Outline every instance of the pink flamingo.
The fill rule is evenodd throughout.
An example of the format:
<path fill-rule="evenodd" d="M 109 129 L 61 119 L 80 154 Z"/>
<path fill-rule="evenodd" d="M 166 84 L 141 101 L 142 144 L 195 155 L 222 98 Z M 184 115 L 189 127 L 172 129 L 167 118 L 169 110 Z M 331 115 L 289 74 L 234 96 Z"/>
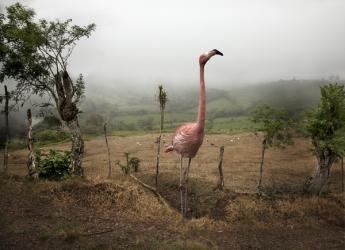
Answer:
<path fill-rule="evenodd" d="M 180 187 L 181 210 L 183 222 L 187 215 L 187 207 L 188 185 L 188 178 L 189 170 L 192 158 L 194 158 L 202 144 L 204 136 L 205 114 L 206 105 L 205 101 L 206 97 L 205 90 L 204 67 L 208 60 L 215 55 L 219 55 L 223 56 L 223 54 L 215 49 L 203 54 L 199 57 L 200 73 L 199 107 L 198 110 L 197 121 L 194 123 L 189 123 L 181 125 L 177 128 L 172 140 L 172 144 L 166 148 L 165 152 L 174 151 L 181 155 L 180 174 Z M 188 164 L 186 168 L 183 168 L 183 158 L 188 158 Z"/>

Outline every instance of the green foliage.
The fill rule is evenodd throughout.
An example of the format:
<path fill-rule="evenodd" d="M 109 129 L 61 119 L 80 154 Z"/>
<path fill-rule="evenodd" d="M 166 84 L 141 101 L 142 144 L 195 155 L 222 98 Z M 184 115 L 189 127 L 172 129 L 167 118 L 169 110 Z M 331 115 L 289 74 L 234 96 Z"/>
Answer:
<path fill-rule="evenodd" d="M 130 157 L 130 153 L 126 152 L 125 151 L 124 155 L 126 159 L 126 164 L 121 164 L 120 161 L 117 161 L 116 164 L 117 165 L 121 168 L 122 172 L 126 175 L 129 174 L 129 173 L 131 169 L 135 172 L 137 172 L 139 168 L 140 164 L 140 159 L 136 157 Z"/>
<path fill-rule="evenodd" d="M 138 128 L 142 130 L 153 130 L 154 120 L 154 118 L 152 117 L 147 117 L 145 118 L 139 119 L 138 122 Z"/>
<path fill-rule="evenodd" d="M 345 93 L 344 86 L 336 84 L 328 84 L 320 88 L 321 92 L 321 99 L 319 105 L 314 109 L 308 113 L 305 123 L 305 128 L 308 134 L 311 136 L 316 153 L 321 154 L 328 152 L 328 154 L 339 155 L 344 155 L 345 151 Z"/>
<path fill-rule="evenodd" d="M 24 100 L 28 94 L 50 95 L 56 103 L 57 102 L 58 94 L 55 87 L 56 81 L 55 75 L 67 69 L 67 62 L 75 46 L 77 41 L 83 37 L 89 37 L 96 27 L 92 24 L 83 27 L 71 24 L 71 19 L 64 21 L 48 21 L 44 19 L 37 21 L 35 11 L 20 4 L 16 3 L 6 8 L 6 15 L 0 15 L 0 29 L 1 37 L 0 58 L 1 62 L 0 75 L 0 82 L 6 77 L 12 78 L 18 82 L 15 91 L 15 101 Z M 82 75 L 81 74 L 74 85 L 72 83 L 73 103 L 78 103 L 83 95 L 85 87 Z"/>
<path fill-rule="evenodd" d="M 36 133 L 35 134 L 35 140 L 36 140 L 38 145 L 45 145 L 45 144 L 61 142 L 68 139 L 69 137 L 70 136 L 66 133 L 62 131 L 54 130 L 50 130 L 46 129 L 48 130 L 43 130 Z"/>
<path fill-rule="evenodd" d="M 289 119 L 287 111 L 275 109 L 267 105 L 260 105 L 255 108 L 252 113 L 252 121 L 259 125 L 257 130 L 262 132 L 264 136 L 264 143 L 266 147 L 275 146 L 282 147 L 292 143 L 292 139 L 291 137 L 290 130 L 292 126 L 292 121 Z"/>
<path fill-rule="evenodd" d="M 159 85 L 158 88 L 158 101 L 160 105 L 160 110 L 163 111 L 165 110 L 165 107 L 168 100 L 167 97 L 167 92 L 164 90 L 163 85 Z"/>
<path fill-rule="evenodd" d="M 138 172 L 138 169 L 140 165 L 140 159 L 136 157 L 132 157 L 129 159 L 129 163 L 130 169 L 131 167 L 133 171 L 134 169 L 134 172 Z"/>
<path fill-rule="evenodd" d="M 41 178 L 52 180 L 61 180 L 67 177 L 68 175 L 68 169 L 70 162 L 70 153 L 69 151 L 59 152 L 54 150 L 50 150 L 48 154 L 43 156 L 40 150 L 36 150 L 35 155 L 36 159 L 37 169 L 40 179 Z"/>

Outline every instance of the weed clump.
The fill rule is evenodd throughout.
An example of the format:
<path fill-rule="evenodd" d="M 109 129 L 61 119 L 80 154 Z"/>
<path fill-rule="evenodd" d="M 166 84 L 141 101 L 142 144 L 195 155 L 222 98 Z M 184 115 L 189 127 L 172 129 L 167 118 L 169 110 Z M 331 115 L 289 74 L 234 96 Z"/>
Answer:
<path fill-rule="evenodd" d="M 126 159 L 126 164 L 121 164 L 120 161 L 117 161 L 116 164 L 117 165 L 119 166 L 121 170 L 125 175 L 129 174 L 129 173 L 131 169 L 135 172 L 138 172 L 140 164 L 140 159 L 136 157 L 130 157 L 130 153 L 126 152 L 125 151 L 124 155 Z"/>

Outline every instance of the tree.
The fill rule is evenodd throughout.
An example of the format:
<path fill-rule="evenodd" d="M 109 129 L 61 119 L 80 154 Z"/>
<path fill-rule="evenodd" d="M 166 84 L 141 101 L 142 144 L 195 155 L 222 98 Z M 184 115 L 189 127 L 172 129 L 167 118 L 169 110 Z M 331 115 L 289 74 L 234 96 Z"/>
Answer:
<path fill-rule="evenodd" d="M 17 81 L 14 93 L 14 97 L 17 102 L 24 101 L 32 94 L 37 94 L 41 96 L 48 95 L 56 107 L 63 124 L 68 128 L 70 133 L 72 142 L 71 157 L 69 172 L 74 175 L 83 176 L 83 171 L 81 163 L 84 150 L 84 142 L 82 138 L 78 121 L 78 116 L 79 110 L 77 107 L 84 93 L 85 85 L 82 74 L 74 82 L 70 77 L 68 71 L 68 61 L 78 40 L 84 37 L 89 37 L 96 26 L 92 24 L 83 27 L 71 24 L 72 20 L 60 21 L 35 20 L 35 12 L 31 9 L 25 7 L 17 3 L 6 8 L 6 15 L 0 15 L 0 39 L 2 40 L 0 48 L 0 58 L 1 62 L 0 77 L 0 82 L 6 78 L 11 78 Z"/>
<path fill-rule="evenodd" d="M 306 189 L 313 194 L 320 194 L 328 180 L 331 167 L 333 163 L 343 156 L 345 151 L 345 93 L 344 86 L 336 84 L 330 84 L 320 87 L 321 95 L 320 102 L 316 108 L 309 112 L 306 120 L 305 127 L 307 132 L 311 138 L 313 148 L 313 152 L 317 159 L 317 164 L 313 175 L 310 180 L 306 184 Z"/>
<path fill-rule="evenodd" d="M 267 105 L 260 105 L 255 108 L 252 113 L 252 121 L 258 125 L 258 131 L 263 132 L 262 149 L 261 159 L 260 166 L 260 176 L 258 186 L 258 190 L 261 191 L 262 185 L 262 180 L 264 161 L 265 154 L 265 150 L 270 147 L 283 147 L 293 143 L 290 131 L 292 126 L 292 121 L 288 117 L 287 111 L 275 109 Z"/>
<path fill-rule="evenodd" d="M 157 189 L 158 183 L 159 168 L 160 156 L 160 150 L 162 133 L 164 125 L 164 113 L 167 100 L 167 93 L 164 89 L 162 85 L 159 85 L 158 88 L 158 99 L 160 110 L 160 129 L 159 136 L 157 139 L 158 148 L 157 146 L 156 166 L 156 170 L 155 183 Z"/>

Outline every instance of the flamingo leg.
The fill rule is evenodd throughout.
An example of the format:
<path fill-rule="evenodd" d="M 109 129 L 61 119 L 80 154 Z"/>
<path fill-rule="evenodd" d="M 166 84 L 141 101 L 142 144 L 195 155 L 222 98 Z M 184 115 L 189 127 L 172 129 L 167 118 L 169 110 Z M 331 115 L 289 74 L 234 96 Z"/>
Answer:
<path fill-rule="evenodd" d="M 184 182 L 183 173 L 183 156 L 181 156 L 180 163 L 180 187 L 179 185 L 180 193 L 180 197 L 181 207 L 182 221 L 184 221 L 184 212 L 183 195 L 183 180 Z"/>
<path fill-rule="evenodd" d="M 184 204 L 185 208 L 184 209 L 185 213 L 185 217 L 187 217 L 187 207 L 188 191 L 188 180 L 189 170 L 191 162 L 191 158 L 189 158 L 188 165 L 186 169 L 185 170 L 184 176 L 185 180 L 185 189 Z"/>

